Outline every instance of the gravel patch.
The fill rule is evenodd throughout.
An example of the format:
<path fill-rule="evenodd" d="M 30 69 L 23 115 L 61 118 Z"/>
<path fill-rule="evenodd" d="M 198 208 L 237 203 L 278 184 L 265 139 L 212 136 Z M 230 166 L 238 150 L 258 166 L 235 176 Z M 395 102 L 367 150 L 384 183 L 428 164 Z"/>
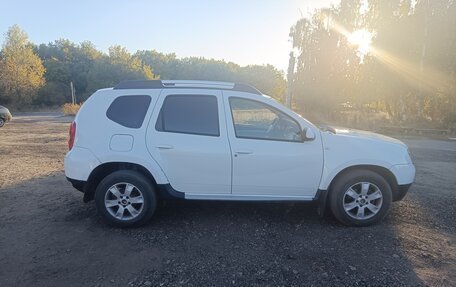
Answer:
<path fill-rule="evenodd" d="M 135 229 L 114 229 L 103 224 L 97 215 L 93 202 L 83 204 L 82 194 L 72 188 L 63 175 L 63 159 L 66 149 L 69 118 L 47 113 L 36 115 L 31 114 L 15 117 L 13 121 L 0 130 L 0 161 L 4 167 L 0 179 L 0 286 L 329 286 L 456 286 L 456 221 L 456 175 L 456 142 L 418 139 L 407 139 L 417 168 L 417 179 L 410 192 L 403 201 L 394 203 L 391 212 L 383 222 L 375 226 L 362 228 L 343 227 L 330 216 L 322 219 L 317 216 L 314 205 L 299 203 L 252 203 L 185 201 L 171 201 L 162 204 L 150 223 Z"/>

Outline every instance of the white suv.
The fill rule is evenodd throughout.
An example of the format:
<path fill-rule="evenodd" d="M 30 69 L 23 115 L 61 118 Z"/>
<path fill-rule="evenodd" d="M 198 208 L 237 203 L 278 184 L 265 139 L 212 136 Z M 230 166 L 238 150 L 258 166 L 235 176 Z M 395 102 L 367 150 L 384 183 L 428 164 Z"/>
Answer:
<path fill-rule="evenodd" d="M 388 213 L 392 202 L 403 198 L 414 179 L 415 171 L 406 145 L 398 140 L 372 133 L 345 129 L 320 129 L 294 112 L 248 85 L 219 82 L 191 81 L 125 81 L 115 87 L 96 91 L 82 106 L 70 128 L 69 151 L 65 158 L 65 174 L 76 189 L 84 192 L 84 202 L 94 199 L 98 210 L 108 224 L 124 227 L 141 225 L 151 218 L 160 199 L 169 198 L 196 200 L 279 201 L 316 201 L 321 215 L 328 207 L 340 222 L 348 225 L 363 226 L 378 222 Z"/>

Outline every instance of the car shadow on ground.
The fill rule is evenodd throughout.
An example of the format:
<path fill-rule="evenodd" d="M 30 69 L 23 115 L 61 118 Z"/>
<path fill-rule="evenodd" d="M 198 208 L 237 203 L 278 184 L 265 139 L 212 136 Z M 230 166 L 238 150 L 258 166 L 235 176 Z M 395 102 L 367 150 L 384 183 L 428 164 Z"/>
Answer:
<path fill-rule="evenodd" d="M 0 189 L 1 200 L 0 205 L 1 229 L 0 246 L 4 246 L 0 260 L 0 286 L 32 285 L 39 286 L 61 285 L 72 286 L 106 284 L 138 286 L 157 285 L 188 285 L 193 286 L 216 285 L 251 285 L 255 286 L 274 285 L 340 285 L 423 285 L 414 271 L 414 266 L 407 256 L 399 237 L 394 213 L 385 221 L 376 226 L 361 228 L 354 228 L 342 226 L 329 216 L 324 219 L 319 218 L 313 205 L 300 203 L 278 203 L 171 201 L 161 206 L 151 221 L 143 227 L 132 229 L 117 229 L 106 226 L 97 215 L 93 202 L 82 204 L 82 194 L 72 188 L 66 181 L 61 172 L 52 176 L 35 179 L 13 186 Z"/>
<path fill-rule="evenodd" d="M 417 171 L 415 182 L 405 201 L 396 203 L 397 208 L 393 209 L 392 216 L 396 219 L 395 230 L 399 237 L 402 248 L 407 251 L 407 256 L 422 280 L 430 285 L 439 286 L 454 286 L 456 282 L 456 249 L 455 244 L 456 236 L 455 213 L 456 197 L 454 191 L 456 180 L 453 173 L 456 168 L 456 146 L 453 142 L 437 140 L 415 140 L 421 145 L 411 144 L 410 149 Z"/>

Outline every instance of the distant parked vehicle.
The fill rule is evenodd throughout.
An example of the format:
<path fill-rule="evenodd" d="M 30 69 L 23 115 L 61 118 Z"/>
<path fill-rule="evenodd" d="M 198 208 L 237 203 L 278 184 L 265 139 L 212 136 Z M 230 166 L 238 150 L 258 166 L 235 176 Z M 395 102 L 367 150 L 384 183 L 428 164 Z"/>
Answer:
<path fill-rule="evenodd" d="M 113 88 L 99 90 L 83 104 L 70 128 L 69 151 L 65 158 L 65 174 L 75 188 L 84 192 L 84 202 L 94 199 L 100 214 L 110 224 L 123 227 L 143 224 L 153 216 L 159 198 L 172 198 L 199 200 L 280 201 L 316 201 L 322 211 L 328 207 L 337 219 L 346 225 L 363 226 L 374 224 L 386 216 L 393 202 L 403 199 L 415 176 L 415 169 L 405 144 L 398 140 L 373 133 L 327 127 L 320 129 L 289 109 L 249 85 L 231 83 L 195 81 L 125 81 Z"/>
<path fill-rule="evenodd" d="M 9 110 L 5 107 L 0 105 L 0 128 L 4 126 L 6 122 L 10 121 L 12 118 L 12 116 Z"/>

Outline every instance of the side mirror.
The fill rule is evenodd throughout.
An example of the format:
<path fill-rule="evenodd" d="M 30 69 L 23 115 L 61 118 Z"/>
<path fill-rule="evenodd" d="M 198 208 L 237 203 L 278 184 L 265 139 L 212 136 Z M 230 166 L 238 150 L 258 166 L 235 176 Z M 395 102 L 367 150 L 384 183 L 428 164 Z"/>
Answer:
<path fill-rule="evenodd" d="M 315 135 L 312 129 L 308 128 L 303 128 L 302 135 L 302 136 L 303 141 L 310 141 L 315 139 Z"/>

